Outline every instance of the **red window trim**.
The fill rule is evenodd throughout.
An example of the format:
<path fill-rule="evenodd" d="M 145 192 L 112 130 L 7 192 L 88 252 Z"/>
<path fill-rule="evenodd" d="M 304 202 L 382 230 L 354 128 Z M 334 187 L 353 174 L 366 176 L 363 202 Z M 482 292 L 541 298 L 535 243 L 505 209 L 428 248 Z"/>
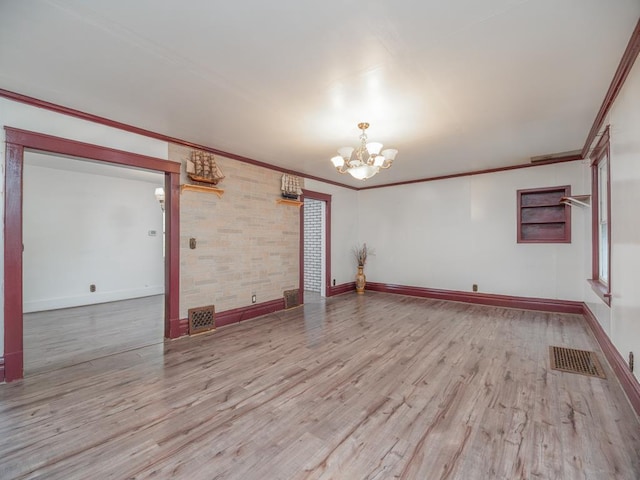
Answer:
<path fill-rule="evenodd" d="M 610 169 L 611 165 L 610 146 L 610 133 L 609 126 L 607 126 L 596 146 L 591 156 L 592 201 L 592 275 L 589 282 L 593 290 L 607 305 L 611 304 L 611 230 L 611 188 Z M 599 233 L 599 212 L 598 165 L 605 157 L 607 160 L 607 209 L 608 229 L 607 233 L 608 241 L 608 282 L 604 283 L 600 278 L 599 273 L 600 256 Z"/>

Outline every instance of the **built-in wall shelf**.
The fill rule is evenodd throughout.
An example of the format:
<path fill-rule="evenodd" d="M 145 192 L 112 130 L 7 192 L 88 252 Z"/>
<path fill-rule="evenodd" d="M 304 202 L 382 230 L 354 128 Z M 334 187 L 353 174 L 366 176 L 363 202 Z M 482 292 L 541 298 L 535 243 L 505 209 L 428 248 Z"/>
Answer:
<path fill-rule="evenodd" d="M 276 199 L 276 203 L 280 204 L 291 205 L 299 207 L 304 204 L 302 203 L 304 202 L 289 199 L 282 198 Z"/>
<path fill-rule="evenodd" d="M 571 243 L 571 214 L 569 206 L 563 203 L 563 199 L 571 198 L 570 186 L 517 190 L 517 213 L 518 217 L 517 228 L 517 243 Z"/>
<path fill-rule="evenodd" d="M 206 193 L 211 193 L 215 194 L 219 197 L 222 197 L 224 190 L 216 187 L 212 187 L 200 185 L 187 184 L 183 184 L 181 187 L 181 193 L 185 191 L 192 191 Z"/>

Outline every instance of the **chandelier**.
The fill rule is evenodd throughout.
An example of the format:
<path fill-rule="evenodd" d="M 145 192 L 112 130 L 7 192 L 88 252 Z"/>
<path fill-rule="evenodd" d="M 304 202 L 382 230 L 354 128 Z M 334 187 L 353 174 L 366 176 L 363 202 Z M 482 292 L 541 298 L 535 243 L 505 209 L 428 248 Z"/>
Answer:
<path fill-rule="evenodd" d="M 396 149 L 388 149 L 381 151 L 383 146 L 381 143 L 373 142 L 367 143 L 366 129 L 369 127 L 369 123 L 364 122 L 358 124 L 358 128 L 362 130 L 360 137 L 361 143 L 357 148 L 349 147 L 343 147 L 337 150 L 339 154 L 330 160 L 340 174 L 348 173 L 358 180 L 365 180 L 372 177 L 382 169 L 386 169 L 390 167 L 398 152 Z"/>

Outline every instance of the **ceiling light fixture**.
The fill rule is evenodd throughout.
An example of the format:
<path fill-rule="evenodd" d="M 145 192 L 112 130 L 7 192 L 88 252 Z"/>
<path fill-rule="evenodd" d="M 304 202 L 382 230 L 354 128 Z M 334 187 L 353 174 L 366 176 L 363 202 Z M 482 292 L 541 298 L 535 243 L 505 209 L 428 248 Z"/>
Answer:
<path fill-rule="evenodd" d="M 382 169 L 386 169 L 391 166 L 398 152 L 396 149 L 388 149 L 381 151 L 383 146 L 381 143 L 373 142 L 367 143 L 366 129 L 369 127 L 369 123 L 364 122 L 358 124 L 358 128 L 362 130 L 360 137 L 361 143 L 357 148 L 349 147 L 343 147 L 338 150 L 339 155 L 332 158 L 331 161 L 340 174 L 348 173 L 358 180 L 365 180 L 372 177 Z"/>

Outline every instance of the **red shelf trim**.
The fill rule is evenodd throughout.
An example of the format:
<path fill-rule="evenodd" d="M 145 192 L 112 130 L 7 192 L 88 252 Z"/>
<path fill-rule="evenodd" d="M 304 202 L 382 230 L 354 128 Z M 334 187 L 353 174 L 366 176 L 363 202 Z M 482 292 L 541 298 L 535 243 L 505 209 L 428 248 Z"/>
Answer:
<path fill-rule="evenodd" d="M 566 185 L 562 186 L 548 187 L 530 189 L 517 189 L 517 243 L 527 244 L 548 243 L 571 243 L 571 206 L 558 203 L 564 210 L 564 221 L 532 222 L 522 221 L 522 212 L 523 208 L 550 208 L 545 205 L 523 205 L 523 197 L 550 194 L 557 192 L 561 193 L 561 196 L 571 196 L 571 185 Z M 524 233 L 524 225 L 564 225 L 564 230 L 562 236 L 552 234 L 556 232 L 546 232 L 542 238 L 528 238 Z"/>

